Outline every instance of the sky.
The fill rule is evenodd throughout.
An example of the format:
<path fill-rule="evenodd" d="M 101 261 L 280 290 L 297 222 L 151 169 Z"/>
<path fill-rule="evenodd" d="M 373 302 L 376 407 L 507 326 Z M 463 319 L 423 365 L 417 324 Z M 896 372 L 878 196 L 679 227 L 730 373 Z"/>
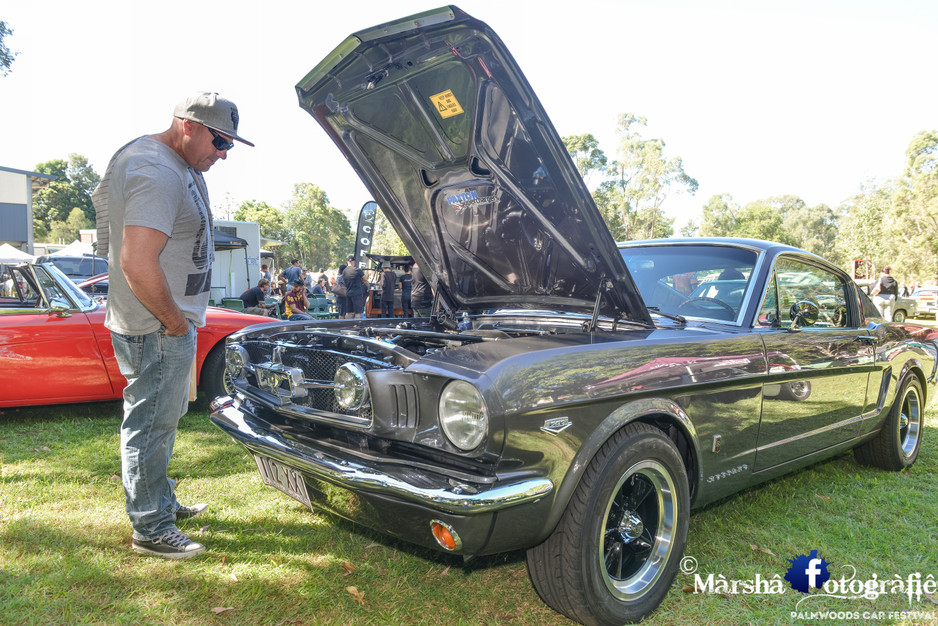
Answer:
<path fill-rule="evenodd" d="M 649 120 L 641 135 L 665 141 L 665 156 L 682 158 L 685 172 L 700 183 L 696 195 L 672 194 L 662 207 L 678 227 L 695 218 L 712 195 L 728 193 L 738 204 L 782 194 L 836 207 L 872 180 L 886 180 L 902 174 L 905 150 L 917 132 L 938 129 L 938 81 L 933 79 L 938 41 L 938 2 L 931 0 L 739 0 L 530 2 L 525 0 L 462 0 L 456 6 L 490 25 L 511 50 L 561 136 L 592 132 L 609 158 L 615 156 L 617 115 L 628 112 Z M 318 124 L 298 106 L 294 85 L 352 32 L 442 5 L 430 0 L 357 0 L 353 3 L 215 0 L 60 1 L 3 3 L 0 18 L 15 32 L 4 41 L 17 55 L 8 77 L 0 77 L 0 166 L 31 171 L 39 163 L 81 153 L 101 175 L 114 151 L 134 137 L 167 129 L 175 103 L 198 91 L 215 91 L 237 103 L 241 119 L 239 134 L 257 144 L 254 149 L 238 144 L 206 174 L 216 216 L 221 217 L 247 199 L 282 207 L 298 183 L 313 183 L 325 190 L 332 206 L 354 214 L 371 196 Z"/>

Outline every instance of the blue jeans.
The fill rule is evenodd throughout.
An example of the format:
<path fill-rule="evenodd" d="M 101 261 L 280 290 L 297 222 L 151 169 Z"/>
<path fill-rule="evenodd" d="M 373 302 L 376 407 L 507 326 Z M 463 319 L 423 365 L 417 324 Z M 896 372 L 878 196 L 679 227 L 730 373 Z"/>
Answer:
<path fill-rule="evenodd" d="M 143 335 L 127 335 L 111 332 L 112 343 L 120 370 L 128 381 L 123 393 L 123 421 L 121 427 L 120 448 L 127 512 L 134 530 L 133 537 L 138 540 L 150 541 L 175 528 L 175 514 L 180 505 L 175 496 L 175 481 L 168 477 L 168 466 L 172 455 L 178 422 L 188 409 L 189 372 L 196 353 L 196 331 L 191 323 L 187 335 L 171 336 L 159 331 Z"/>

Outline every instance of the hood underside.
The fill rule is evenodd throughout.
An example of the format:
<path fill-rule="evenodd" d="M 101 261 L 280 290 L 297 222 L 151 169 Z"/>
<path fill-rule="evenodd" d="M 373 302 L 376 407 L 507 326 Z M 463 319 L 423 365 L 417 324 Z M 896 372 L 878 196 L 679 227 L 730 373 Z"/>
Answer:
<path fill-rule="evenodd" d="M 469 312 L 497 308 L 524 308 L 592 312 L 599 298 L 599 315 L 651 324 L 651 320 L 609 232 L 561 140 L 510 53 L 488 26 L 452 6 L 388 23 L 350 36 L 296 86 L 301 106 L 321 124 L 350 161 L 424 271 L 446 306 Z"/>

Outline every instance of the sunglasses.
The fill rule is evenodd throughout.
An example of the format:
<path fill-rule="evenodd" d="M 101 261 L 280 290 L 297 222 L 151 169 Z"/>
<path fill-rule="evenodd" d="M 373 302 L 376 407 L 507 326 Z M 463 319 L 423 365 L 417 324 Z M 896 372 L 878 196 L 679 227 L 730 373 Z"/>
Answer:
<path fill-rule="evenodd" d="M 212 144 L 215 149 L 221 151 L 226 151 L 231 149 L 235 146 L 233 142 L 229 142 L 222 136 L 213 129 L 207 126 L 205 126 L 209 131 L 213 137 Z"/>

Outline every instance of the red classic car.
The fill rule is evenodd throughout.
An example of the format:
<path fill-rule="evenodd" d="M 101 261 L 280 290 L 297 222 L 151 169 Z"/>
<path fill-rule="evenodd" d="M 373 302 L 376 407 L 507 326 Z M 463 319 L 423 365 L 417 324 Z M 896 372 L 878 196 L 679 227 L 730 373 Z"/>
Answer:
<path fill-rule="evenodd" d="M 126 381 L 120 373 L 113 352 L 109 331 L 104 327 L 105 307 L 76 286 L 58 269 L 50 264 L 23 264 L 7 268 L 0 283 L 0 367 L 6 382 L 0 394 L 0 407 L 84 402 L 120 399 Z M 211 397 L 225 394 L 224 339 L 233 332 L 258 322 L 261 318 L 223 309 L 209 308 L 206 326 L 198 329 L 197 369 L 200 389 Z"/>

